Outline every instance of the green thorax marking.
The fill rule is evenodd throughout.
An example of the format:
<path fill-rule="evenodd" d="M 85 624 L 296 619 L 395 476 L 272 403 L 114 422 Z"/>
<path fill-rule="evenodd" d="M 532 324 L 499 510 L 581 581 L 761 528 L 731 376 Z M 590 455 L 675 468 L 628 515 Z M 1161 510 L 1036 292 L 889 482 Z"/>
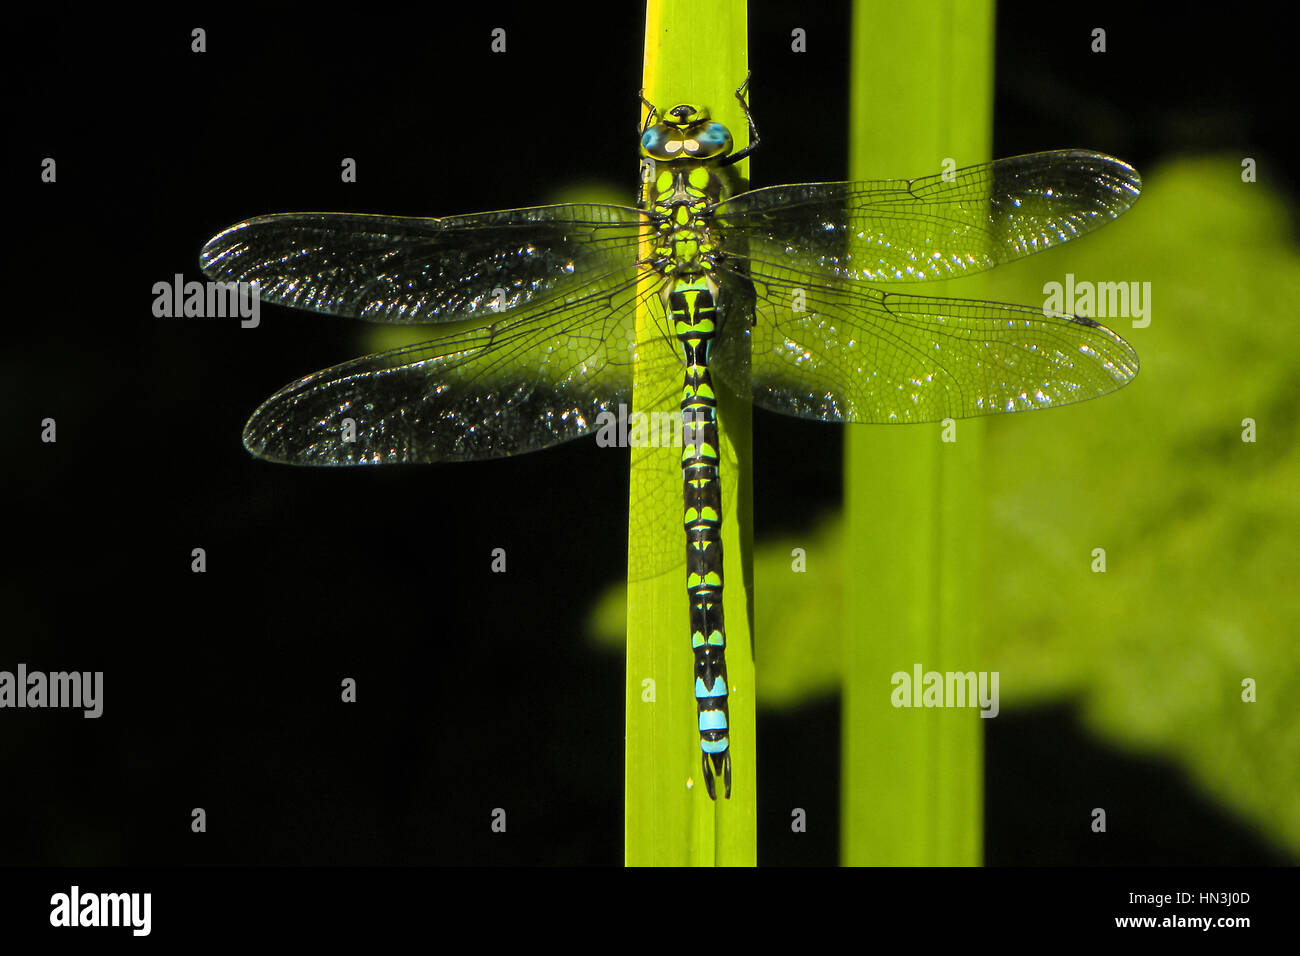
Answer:
<path fill-rule="evenodd" d="M 726 191 L 726 183 L 713 172 L 713 163 L 680 161 L 658 166 L 651 188 L 651 209 L 663 217 L 655 239 L 654 254 L 662 274 L 676 276 L 696 275 L 712 271 L 720 248 L 720 237 L 716 222 L 708 210 L 711 205 L 719 201 Z"/>

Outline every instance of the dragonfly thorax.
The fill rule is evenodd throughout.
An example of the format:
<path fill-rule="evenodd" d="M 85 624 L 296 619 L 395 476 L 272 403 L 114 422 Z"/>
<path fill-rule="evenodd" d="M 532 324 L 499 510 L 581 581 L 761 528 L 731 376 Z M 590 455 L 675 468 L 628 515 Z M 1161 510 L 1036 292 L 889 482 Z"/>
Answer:
<path fill-rule="evenodd" d="M 710 207 L 727 193 L 727 185 L 711 164 L 697 160 L 666 165 L 657 169 L 649 184 L 648 207 L 657 221 L 651 263 L 665 276 L 693 275 L 712 272 L 722 254 L 720 236 Z"/>

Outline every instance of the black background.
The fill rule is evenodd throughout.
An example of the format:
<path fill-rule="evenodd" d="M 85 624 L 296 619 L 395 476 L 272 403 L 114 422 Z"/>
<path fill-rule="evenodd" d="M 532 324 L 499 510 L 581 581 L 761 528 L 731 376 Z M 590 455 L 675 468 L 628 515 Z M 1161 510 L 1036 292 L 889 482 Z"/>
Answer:
<path fill-rule="evenodd" d="M 143 21 L 44 19 L 14 30 L 8 84 L 10 243 L 3 375 L 4 485 L 7 525 L 0 668 L 105 670 L 105 717 L 91 721 L 66 711 L 0 713 L 0 862 L 25 864 L 334 863 L 620 863 L 622 856 L 622 660 L 584 638 L 589 603 L 625 569 L 627 459 L 587 441 L 512 460 L 441 467 L 309 471 L 258 463 L 239 444 L 246 416 L 279 385 L 365 351 L 356 327 L 268 306 L 254 331 L 228 320 L 154 319 L 151 286 L 178 273 L 198 280 L 197 251 L 218 230 L 257 213 L 307 209 L 437 215 L 546 202 L 557 187 L 596 180 L 633 193 L 643 11 L 638 3 L 590 7 L 492 4 L 337 18 L 311 7 L 294 16 L 181 9 Z M 995 156 L 1080 145 L 1121 156 L 1141 169 L 1173 153 L 1225 149 L 1280 170 L 1294 84 L 1274 33 L 1255 16 L 1161 15 L 1128 5 L 1006 3 L 999 9 Z M 1271 863 L 1285 859 L 1191 789 L 1177 770 L 1121 758 L 1088 739 L 1067 706 L 1006 714 L 987 728 L 986 860 L 990 863 Z M 755 4 L 750 18 L 753 101 L 765 142 L 753 165 L 755 185 L 844 178 L 849 35 L 847 4 Z M 760 721 L 760 862 L 835 863 L 837 780 L 804 770 L 836 763 L 838 707 L 832 700 Z M 841 461 L 838 429 L 755 414 L 757 536 L 804 527 L 838 503 Z M 1144 826 L 1098 844 L 1071 822 L 1083 780 L 1102 785 Z M 818 824 L 797 839 L 788 833 L 787 806 L 806 806 Z M 508 808 L 509 838 L 488 831 L 492 808 Z M 1111 52 L 1089 54 L 1089 31 L 1107 27 Z M 339 183 L 340 157 L 357 158 L 359 183 Z M 359 681 L 359 704 L 339 704 L 342 677 Z M 37 181 L 43 157 L 58 159 L 58 185 Z M 491 548 L 507 549 L 510 573 L 489 573 Z M 58 420 L 58 444 L 38 441 L 42 418 Z M 191 808 L 207 809 L 209 832 L 190 833 Z M 190 53 L 190 29 L 206 28 L 208 53 Z M 191 548 L 207 549 L 208 573 L 190 573 Z M 808 53 L 790 53 L 789 31 L 807 29 Z M 508 53 L 490 53 L 489 32 L 507 29 Z"/>

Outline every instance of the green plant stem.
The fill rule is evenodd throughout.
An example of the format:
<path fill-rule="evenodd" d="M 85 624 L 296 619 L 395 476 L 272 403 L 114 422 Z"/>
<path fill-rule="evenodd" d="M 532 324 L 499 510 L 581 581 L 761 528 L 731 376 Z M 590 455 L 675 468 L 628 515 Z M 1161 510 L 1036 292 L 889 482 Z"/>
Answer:
<path fill-rule="evenodd" d="M 738 477 L 740 493 L 723 497 L 724 590 L 733 778 L 731 799 L 710 800 L 702 781 L 685 584 L 685 540 L 681 522 L 682 501 L 680 479 L 674 500 L 646 491 L 659 483 L 645 476 L 680 472 L 680 448 L 633 448 L 630 499 L 629 567 L 645 566 L 644 552 L 681 554 L 680 568 L 653 578 L 628 581 L 625 806 L 625 859 L 628 865 L 753 865 L 756 861 L 756 786 L 753 658 L 750 637 L 750 406 L 720 393 L 719 426 L 722 464 Z M 747 20 L 744 0 L 701 3 L 688 0 L 649 0 L 647 11 L 644 84 L 646 97 L 664 108 L 684 102 L 707 105 L 743 146 L 747 127 L 733 93 L 747 74 Z M 668 382 L 643 380 L 638 366 L 634 403 L 639 411 L 675 410 L 675 403 L 657 408 L 646 397 L 662 395 Z M 660 348 L 658 328 L 648 310 L 638 317 L 638 340 Z"/>
<path fill-rule="evenodd" d="M 842 831 L 842 862 L 853 865 L 978 865 L 982 850 L 982 726 L 975 709 L 893 708 L 891 675 L 920 663 L 925 671 L 978 670 L 975 596 L 981 499 L 977 479 L 983 424 L 964 420 L 956 425 L 956 442 L 944 443 L 939 425 L 850 428 L 846 441 L 845 495 L 847 512 Z M 897 178 L 940 172 L 948 158 L 959 168 L 990 159 L 994 21 L 992 1 L 917 3 L 858 2 L 854 11 L 851 113 L 851 178 Z M 927 283 L 924 293 L 979 298 L 978 280 L 955 287 Z"/>

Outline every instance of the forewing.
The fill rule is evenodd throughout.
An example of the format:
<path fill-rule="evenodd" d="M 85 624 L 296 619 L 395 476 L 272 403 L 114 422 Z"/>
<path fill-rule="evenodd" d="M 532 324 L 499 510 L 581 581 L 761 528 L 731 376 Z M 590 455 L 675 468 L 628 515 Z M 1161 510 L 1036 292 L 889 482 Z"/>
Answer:
<path fill-rule="evenodd" d="M 1012 157 L 955 171 L 949 179 L 941 174 L 910 180 L 780 185 L 742 193 L 714 206 L 728 238 L 762 246 L 771 259 L 768 266 L 812 267 L 837 278 L 886 282 L 946 279 L 979 272 L 1065 242 L 1113 220 L 1133 205 L 1140 193 L 1140 177 L 1132 167 L 1110 156 L 1081 150 L 1062 150 Z"/>
<path fill-rule="evenodd" d="M 290 213 L 261 216 L 231 227 L 210 240 L 201 251 L 200 265 L 207 276 L 220 281 L 258 281 L 262 301 L 318 312 L 385 323 L 432 323 L 492 315 L 580 287 L 597 277 L 635 263 L 638 229 L 646 216 L 637 209 L 604 204 L 561 204 L 432 219 L 334 213 Z"/>

